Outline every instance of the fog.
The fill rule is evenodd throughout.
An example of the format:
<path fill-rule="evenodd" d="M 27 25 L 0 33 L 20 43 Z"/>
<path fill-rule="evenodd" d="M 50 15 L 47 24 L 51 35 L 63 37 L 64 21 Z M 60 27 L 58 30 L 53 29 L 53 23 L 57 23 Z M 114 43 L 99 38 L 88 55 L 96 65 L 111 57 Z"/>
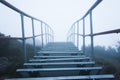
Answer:
<path fill-rule="evenodd" d="M 73 22 L 81 18 L 89 8 L 96 0 L 56 0 L 34 0 L 36 1 L 30 0 L 6 0 L 21 10 L 39 19 L 44 21 L 49 24 L 54 31 L 55 35 L 55 41 L 66 41 L 67 32 L 71 26 Z M 120 4 L 119 6 L 120 0 L 103 0 L 100 5 L 96 6 L 98 7 L 94 9 L 93 14 L 93 32 L 100 32 L 114 29 L 118 29 L 120 26 L 120 15 L 119 17 L 120 12 L 119 7 L 120 9 Z M 0 17 L 1 15 L 0 22 L 0 31 L 1 33 L 5 33 L 6 35 L 17 36 L 21 36 L 21 29 L 20 14 L 17 13 L 11 10 L 4 6 L 5 5 L 0 4 L 0 11 L 1 9 Z M 95 38 L 95 45 L 99 45 L 112 46 L 116 44 L 118 40 L 119 41 L 120 41 L 119 34 L 110 34 L 112 35 L 107 35 L 96 37 Z M 31 19 L 25 18 L 25 28 L 26 32 L 25 35 L 28 36 L 32 35 L 31 31 L 32 32 L 30 20 Z M 90 33 L 89 26 L 89 19 L 86 18 L 86 34 L 89 33 Z M 39 29 L 40 27 L 39 23 L 36 22 L 35 33 L 38 34 L 40 33 Z M 86 43 L 89 44 L 90 42 L 89 38 L 86 38 Z M 82 33 L 81 31 L 80 33 Z"/>

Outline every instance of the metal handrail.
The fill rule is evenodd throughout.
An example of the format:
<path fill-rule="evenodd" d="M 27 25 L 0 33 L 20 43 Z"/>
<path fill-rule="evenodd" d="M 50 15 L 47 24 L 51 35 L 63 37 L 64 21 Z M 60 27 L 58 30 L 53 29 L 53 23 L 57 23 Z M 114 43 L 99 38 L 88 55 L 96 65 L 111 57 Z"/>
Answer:
<path fill-rule="evenodd" d="M 25 16 L 33 19 L 41 22 L 48 26 L 48 27 L 52 32 L 54 34 L 52 29 L 48 24 L 43 21 L 36 18 L 24 12 L 12 5 L 6 1 L 4 0 L 0 0 L 0 2 L 8 7 L 21 14 Z M 18 37 L 9 37 L 9 39 L 23 39 L 19 37 Z M 36 36 L 23 38 L 25 39 L 36 37 L 40 36 L 42 35 L 36 35 Z M 1 39 L 5 39 L 7 37 L 2 37 L 4 38 L 0 38 Z"/>
<path fill-rule="evenodd" d="M 43 36 L 47 36 L 44 38 L 46 38 L 45 42 L 46 40 L 46 44 L 51 41 L 55 41 L 53 40 L 54 38 L 54 33 L 52 29 L 48 24 L 43 21 L 36 18 L 28 14 L 17 8 L 11 4 L 4 0 L 0 0 L 1 3 L 11 9 L 20 14 L 21 18 L 21 22 L 22 32 L 22 37 L 0 37 L 0 39 L 9 39 L 10 40 L 19 39 L 23 41 L 24 56 L 24 58 L 25 60 L 23 61 L 27 62 L 26 46 L 26 39 L 34 38 L 33 39 L 34 53 L 34 55 L 36 50 L 35 49 L 35 38 L 41 36 L 41 40 L 42 46 L 43 47 L 44 43 L 43 39 L 44 41 Z M 33 35 L 29 37 L 25 37 L 24 26 L 24 16 L 30 18 L 31 19 L 32 27 L 32 33 Z M 41 23 L 40 28 L 41 26 L 41 34 L 35 35 L 34 26 L 34 20 L 40 22 Z M 45 33 L 43 33 L 43 28 L 45 28 Z M 45 26 L 43 26 L 44 23 Z M 47 31 L 46 29 L 47 27 Z"/>
<path fill-rule="evenodd" d="M 67 38 L 68 40 L 66 41 L 71 41 L 68 39 L 74 40 L 70 42 L 76 43 L 75 42 L 75 35 L 77 35 L 77 46 L 79 49 L 79 36 L 83 37 L 83 52 L 85 55 L 85 38 L 86 36 L 90 36 L 91 38 L 91 48 L 92 58 L 94 58 L 94 46 L 93 42 L 94 44 L 93 39 L 94 33 L 93 35 L 93 31 L 92 27 L 93 29 L 92 20 L 92 12 L 94 9 L 95 8 L 103 1 L 101 0 L 96 0 L 96 1 L 89 9 L 82 17 L 82 18 L 79 19 L 73 23 L 68 32 L 68 37 Z M 89 14 L 90 16 L 90 31 L 91 33 L 87 35 L 85 35 L 85 19 Z M 83 34 L 79 35 L 79 22 L 82 21 L 83 21 Z M 75 28 L 77 28 L 77 33 L 75 32 Z M 74 39 L 71 39 L 72 36 Z M 77 27 L 76 25 L 77 23 Z"/>
<path fill-rule="evenodd" d="M 67 34 L 70 34 L 69 33 L 76 23 L 78 23 L 82 20 L 88 15 L 89 15 L 90 12 L 101 2 L 103 1 L 101 0 L 97 0 L 89 9 L 83 16 L 83 17 L 74 22 L 69 30 Z M 70 36 L 72 34 L 71 32 Z M 68 36 L 69 36 L 70 35 L 68 35 Z"/>
<path fill-rule="evenodd" d="M 10 39 L 8 40 L 18 39 L 22 40 L 23 39 L 29 39 L 34 37 L 32 36 L 28 36 L 30 37 L 21 38 L 23 37 L 0 37 L 0 41 L 2 39 Z M 36 37 L 43 36 L 41 34 L 39 35 L 33 36 Z"/>
<path fill-rule="evenodd" d="M 74 22 L 71 27 L 73 27 L 73 25 L 76 25 L 74 24 L 84 19 L 95 7 L 101 2 L 103 1 L 101 0 L 97 0 L 89 9 L 83 16 L 83 17 Z"/>
<path fill-rule="evenodd" d="M 84 35 L 87 37 L 88 36 L 95 36 L 108 34 L 116 33 L 120 33 L 120 29 L 114 29 L 116 30 L 111 30 L 102 32 L 91 34 Z"/>
<path fill-rule="evenodd" d="M 83 52 L 85 55 L 85 38 L 90 36 L 91 40 L 91 51 L 93 61 L 94 59 L 94 36 L 104 35 L 109 34 L 116 33 L 120 33 L 120 29 L 111 30 L 102 32 L 94 33 L 93 32 L 92 17 L 92 13 L 93 9 L 103 0 L 97 0 L 85 14 L 83 17 L 73 23 L 69 31 L 68 32 L 68 38 L 67 36 L 68 41 L 72 40 L 71 43 L 72 41 L 75 45 L 75 36 L 77 36 L 77 40 L 76 38 L 77 42 L 77 46 L 79 49 L 79 36 L 81 36 L 83 39 Z M 85 19 L 89 14 L 90 18 L 90 34 L 85 34 Z M 79 33 L 79 22 L 82 21 L 83 21 L 83 27 L 82 25 L 83 29 L 83 34 L 80 35 Z M 76 34 L 75 29 L 76 27 L 78 29 Z M 76 25 L 77 23 L 77 27 Z"/>
<path fill-rule="evenodd" d="M 39 21 L 43 22 L 43 21 L 36 18 L 24 12 L 12 5 L 6 1 L 4 0 L 0 0 L 0 2 L 8 7 L 21 14 L 25 16 L 33 19 Z M 44 21 L 44 23 L 45 23 L 45 22 Z"/>

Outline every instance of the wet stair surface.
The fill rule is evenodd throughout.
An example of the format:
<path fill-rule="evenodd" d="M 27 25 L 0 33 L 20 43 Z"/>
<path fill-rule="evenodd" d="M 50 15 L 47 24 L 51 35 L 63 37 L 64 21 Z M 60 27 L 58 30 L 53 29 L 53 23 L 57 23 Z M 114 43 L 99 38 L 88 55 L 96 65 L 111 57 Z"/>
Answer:
<path fill-rule="evenodd" d="M 20 76 L 21 74 L 21 78 L 15 78 L 5 79 L 8 80 L 114 80 L 114 76 L 111 74 L 101 74 L 99 73 L 102 68 L 103 67 L 97 66 L 96 66 L 94 61 L 91 60 L 91 58 L 83 54 L 79 51 L 77 47 L 75 47 L 72 43 L 66 42 L 56 42 L 52 43 L 48 43 L 41 51 L 37 52 L 37 54 L 31 59 L 26 63 L 24 63 L 24 68 L 20 69 L 17 69 L 16 71 Z"/>

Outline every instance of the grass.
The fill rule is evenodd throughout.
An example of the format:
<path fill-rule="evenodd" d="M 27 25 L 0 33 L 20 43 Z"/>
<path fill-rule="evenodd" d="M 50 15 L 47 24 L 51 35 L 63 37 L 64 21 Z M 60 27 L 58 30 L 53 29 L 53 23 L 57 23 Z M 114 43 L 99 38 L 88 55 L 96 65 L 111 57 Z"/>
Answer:
<path fill-rule="evenodd" d="M 100 73 L 105 74 L 113 74 L 115 76 L 115 80 L 120 80 L 120 70 L 119 67 L 120 69 L 120 64 L 118 60 L 116 59 L 114 59 L 110 58 L 112 59 L 107 58 L 103 57 L 105 58 L 97 56 L 95 58 L 96 63 L 104 68 L 102 70 Z"/>

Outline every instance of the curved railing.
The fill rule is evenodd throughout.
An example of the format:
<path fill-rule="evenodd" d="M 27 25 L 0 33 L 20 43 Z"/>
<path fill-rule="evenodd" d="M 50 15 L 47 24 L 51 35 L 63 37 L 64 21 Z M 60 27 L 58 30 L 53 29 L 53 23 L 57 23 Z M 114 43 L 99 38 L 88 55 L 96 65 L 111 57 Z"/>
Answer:
<path fill-rule="evenodd" d="M 6 1 L 4 0 L 0 0 L 0 2 L 9 8 L 20 14 L 21 18 L 21 23 L 22 33 L 22 37 L 0 37 L 0 39 L 11 39 L 9 40 L 15 39 L 19 39 L 23 41 L 24 56 L 25 62 L 27 61 L 26 46 L 26 40 L 29 39 L 33 39 L 34 52 L 34 54 L 36 50 L 35 49 L 36 44 L 35 41 L 36 36 L 37 37 L 41 37 L 41 45 L 43 48 L 44 44 L 47 44 L 49 42 L 53 42 L 54 40 L 54 33 L 52 29 L 48 24 L 43 21 L 36 18 L 30 15 L 29 15 L 26 13 L 20 10 Z M 31 19 L 32 32 L 32 36 L 26 37 L 25 36 L 25 32 L 24 27 L 25 29 L 24 23 L 25 25 L 24 17 L 26 17 L 30 19 Z M 37 27 L 41 27 L 41 32 L 40 30 L 41 34 L 35 35 L 34 25 L 34 21 L 38 21 L 40 24 L 41 25 Z"/>
<path fill-rule="evenodd" d="M 67 41 L 72 42 L 75 44 L 76 44 L 76 45 L 79 49 L 79 37 L 82 37 L 83 41 L 82 39 L 83 42 L 81 43 L 83 43 L 82 50 L 85 55 L 85 46 L 86 42 L 85 44 L 85 39 L 86 37 L 90 37 L 91 41 L 91 49 L 92 59 L 94 59 L 94 36 L 103 35 L 105 34 L 118 33 L 120 32 L 120 29 L 113 30 L 102 32 L 97 33 L 93 33 L 93 27 L 92 14 L 92 10 L 93 12 L 94 8 L 98 6 L 98 4 L 101 4 L 99 3 L 103 1 L 101 0 L 97 0 L 86 13 L 82 18 L 74 22 L 69 30 L 67 35 L 68 37 L 67 36 Z M 90 23 L 90 34 L 85 34 L 85 21 L 86 17 L 88 17 L 89 16 L 90 21 L 89 19 Z M 80 34 L 79 30 L 80 24 L 79 26 L 80 21 L 82 24 L 82 32 L 84 33 Z"/>

